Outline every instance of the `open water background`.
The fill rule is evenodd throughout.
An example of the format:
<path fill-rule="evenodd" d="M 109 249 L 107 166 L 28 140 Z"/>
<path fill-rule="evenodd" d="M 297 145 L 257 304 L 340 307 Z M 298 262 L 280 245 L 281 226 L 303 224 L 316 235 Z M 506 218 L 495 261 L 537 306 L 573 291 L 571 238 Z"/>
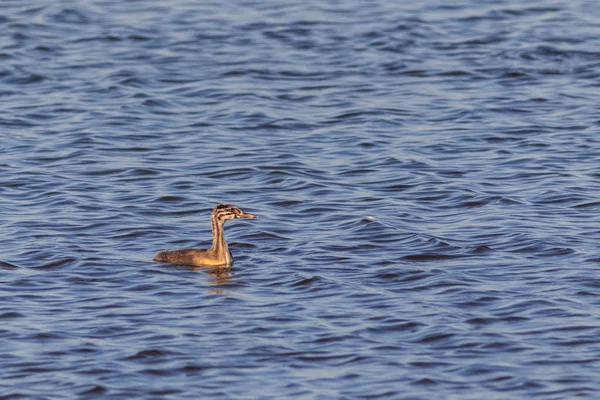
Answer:
<path fill-rule="evenodd" d="M 0 399 L 36 398 L 431 399 L 599 398 L 600 390 L 600 12 L 597 1 L 580 0 L 421 2 L 351 1 L 236 1 L 230 2 L 81 0 L 6 0 L 0 8 Z M 210 246 L 209 210 L 224 201 L 261 216 L 258 220 L 228 222 L 225 232 L 237 263 L 229 270 L 192 269 L 151 262 L 159 249 Z"/>

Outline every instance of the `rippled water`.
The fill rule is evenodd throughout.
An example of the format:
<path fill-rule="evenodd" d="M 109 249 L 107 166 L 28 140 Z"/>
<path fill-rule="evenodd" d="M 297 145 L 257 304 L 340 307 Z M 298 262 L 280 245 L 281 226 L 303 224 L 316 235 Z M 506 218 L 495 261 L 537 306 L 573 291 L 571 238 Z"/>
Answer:
<path fill-rule="evenodd" d="M 443 2 L 345 2 L 239 1 L 226 4 L 189 1 L 11 1 L 0 3 L 0 275 L 0 398 L 90 397 L 123 398 L 339 398 L 476 399 L 597 397 L 600 390 L 600 224 L 600 51 L 600 12 L 594 1 L 466 1 L 450 7 Z M 218 202 L 229 202 L 260 216 L 259 220 L 229 222 L 225 232 L 237 263 L 230 269 L 214 270 L 153 263 L 152 258 L 159 249 L 210 246 L 209 212 Z"/>

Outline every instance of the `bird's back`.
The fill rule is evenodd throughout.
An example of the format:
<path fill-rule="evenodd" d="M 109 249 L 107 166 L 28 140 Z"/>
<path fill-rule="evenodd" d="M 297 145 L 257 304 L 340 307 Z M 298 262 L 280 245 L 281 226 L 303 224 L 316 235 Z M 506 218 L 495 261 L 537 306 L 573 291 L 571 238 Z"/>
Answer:
<path fill-rule="evenodd" d="M 159 252 L 154 258 L 154 261 L 170 263 L 184 264 L 189 265 L 196 265 L 195 261 L 199 258 L 206 256 L 208 250 L 203 250 L 188 248 L 189 249 L 184 249 L 169 251 L 167 250 Z"/>
<path fill-rule="evenodd" d="M 161 262 L 181 264 L 193 266 L 207 266 L 211 267 L 218 266 L 228 266 L 233 263 L 233 259 L 229 250 L 226 246 L 225 251 L 226 253 L 224 257 L 220 256 L 213 249 L 203 250 L 195 249 L 191 248 L 171 251 L 167 250 L 159 252 L 154 258 L 154 261 Z"/>

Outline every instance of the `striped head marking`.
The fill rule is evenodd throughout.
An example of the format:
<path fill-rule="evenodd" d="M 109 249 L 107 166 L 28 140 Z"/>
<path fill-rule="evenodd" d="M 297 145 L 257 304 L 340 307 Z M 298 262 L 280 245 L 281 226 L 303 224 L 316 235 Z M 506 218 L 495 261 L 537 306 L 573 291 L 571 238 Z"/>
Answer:
<path fill-rule="evenodd" d="M 215 207 L 212 214 L 213 218 L 222 223 L 227 220 L 233 219 L 246 218 L 257 218 L 257 216 L 249 213 L 244 212 L 235 206 L 230 204 L 220 204 Z"/>

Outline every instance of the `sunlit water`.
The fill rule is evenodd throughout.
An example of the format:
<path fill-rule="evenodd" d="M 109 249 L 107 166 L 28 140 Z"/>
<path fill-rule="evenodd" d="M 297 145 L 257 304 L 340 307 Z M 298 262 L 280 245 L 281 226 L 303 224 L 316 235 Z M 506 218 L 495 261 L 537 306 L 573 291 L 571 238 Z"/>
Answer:
<path fill-rule="evenodd" d="M 335 3 L 283 1 L 260 2 L 132 1 L 10 1 L 0 2 L 0 398 L 109 398 L 420 399 L 597 398 L 600 388 L 600 135 L 600 9 L 595 1 L 466 1 L 452 7 L 435 0 L 421 2 L 351 1 Z M 210 246 L 209 210 L 222 201 L 259 215 L 259 219 L 228 222 L 225 232 L 237 263 L 224 271 L 153 263 L 158 250 Z"/>

